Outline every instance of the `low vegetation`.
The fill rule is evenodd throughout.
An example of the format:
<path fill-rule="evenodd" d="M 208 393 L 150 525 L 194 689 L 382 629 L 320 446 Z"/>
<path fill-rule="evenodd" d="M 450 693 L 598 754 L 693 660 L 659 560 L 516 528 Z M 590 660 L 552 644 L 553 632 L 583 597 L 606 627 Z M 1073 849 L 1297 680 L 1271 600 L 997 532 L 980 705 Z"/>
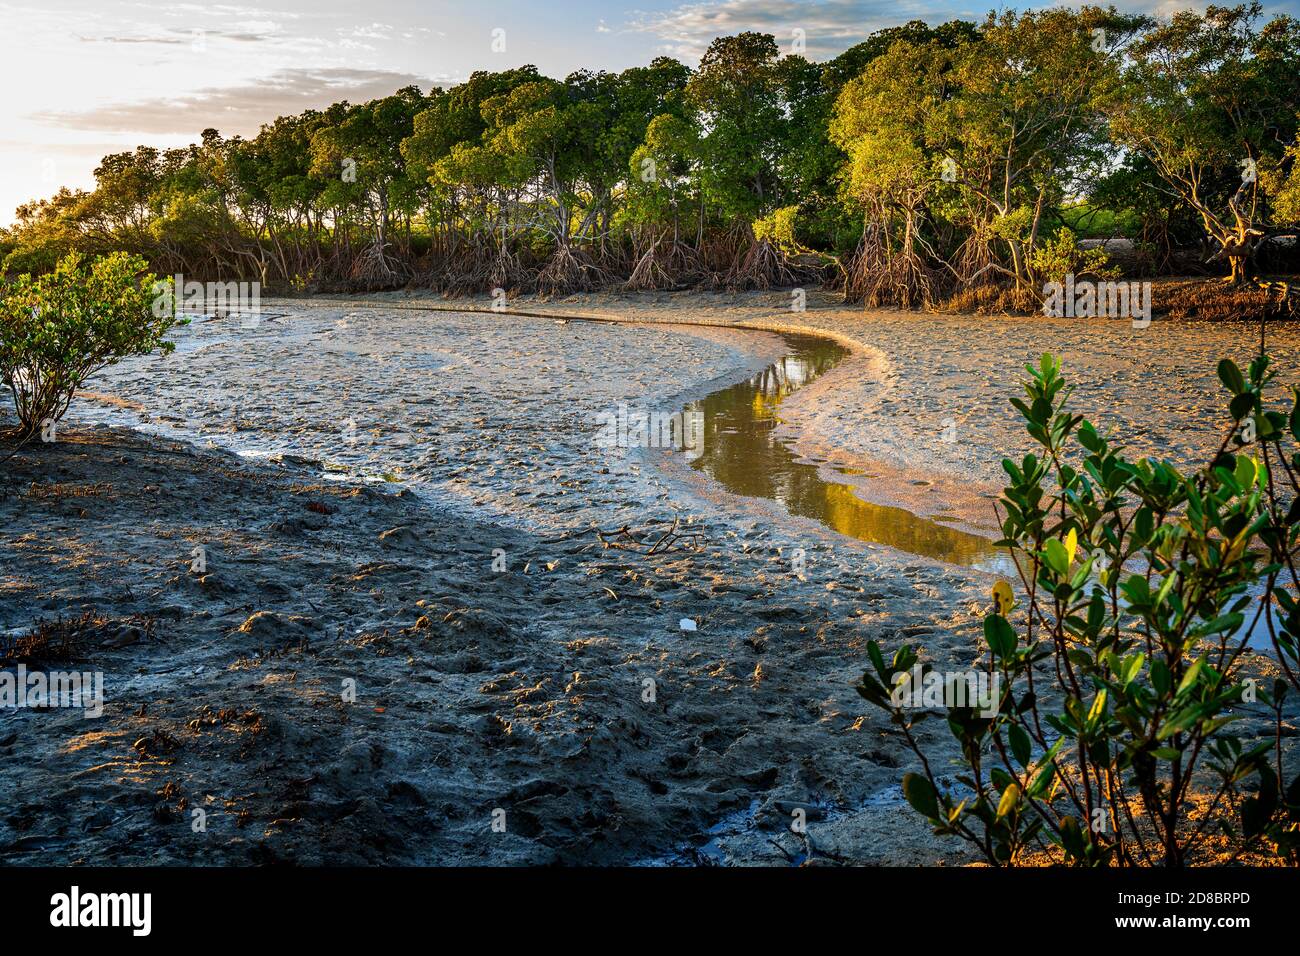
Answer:
<path fill-rule="evenodd" d="M 61 260 L 51 272 L 34 277 L 24 274 L 0 287 L 0 381 L 10 390 L 19 424 L 19 437 L 25 439 L 54 426 L 67 410 L 78 389 L 97 372 L 127 356 L 148 354 L 157 349 L 166 354 L 175 347 L 164 338 L 176 319 L 171 288 L 148 272 L 146 260 L 121 252 L 89 260 L 74 251 Z"/>
<path fill-rule="evenodd" d="M 1003 536 L 1019 574 L 1019 605 L 1005 581 L 995 588 L 994 608 L 983 621 L 987 650 L 978 664 L 993 692 L 983 706 L 950 695 L 946 725 L 959 748 L 961 768 L 949 784 L 919 741 L 916 726 L 941 711 L 916 707 L 911 685 L 940 679 L 918 649 L 902 645 L 888 659 L 875 642 L 858 693 L 885 711 L 916 753 L 921 771 L 903 777 L 904 795 L 938 834 L 966 840 L 991 864 L 1158 865 L 1171 867 L 1263 857 L 1300 864 L 1300 768 L 1286 766 L 1283 709 L 1287 693 L 1300 689 L 1300 583 L 1294 559 L 1300 532 L 1300 390 L 1291 389 L 1291 407 L 1277 407 L 1269 392 L 1274 375 L 1263 352 L 1244 373 L 1228 359 L 1219 363 L 1231 424 L 1214 459 L 1191 474 L 1151 459 L 1133 460 L 1070 408 L 1059 362 L 1048 354 L 1028 373 L 1025 398 L 1013 400 L 1039 450 L 1003 465 L 1009 480 L 1000 501 Z M 1273 653 L 1277 668 L 1261 667 L 1247 646 L 1252 634 Z"/>

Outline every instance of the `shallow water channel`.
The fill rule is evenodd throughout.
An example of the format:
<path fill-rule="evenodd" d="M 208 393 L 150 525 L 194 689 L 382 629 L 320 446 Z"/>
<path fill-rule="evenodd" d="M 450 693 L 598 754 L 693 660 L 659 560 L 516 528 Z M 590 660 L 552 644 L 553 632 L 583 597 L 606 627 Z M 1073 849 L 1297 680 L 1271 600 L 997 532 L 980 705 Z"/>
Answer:
<path fill-rule="evenodd" d="M 745 381 L 720 390 L 686 406 L 688 412 L 703 412 L 703 453 L 691 464 L 734 494 L 776 500 L 792 514 L 812 518 L 841 534 L 949 563 L 1001 572 L 1005 559 L 990 539 L 953 528 L 900 508 L 863 501 L 848 484 L 823 480 L 817 464 L 803 459 L 775 435 L 780 404 L 789 395 L 831 369 L 849 353 L 847 349 L 833 341 L 812 335 L 784 334 L 790 354 Z"/>

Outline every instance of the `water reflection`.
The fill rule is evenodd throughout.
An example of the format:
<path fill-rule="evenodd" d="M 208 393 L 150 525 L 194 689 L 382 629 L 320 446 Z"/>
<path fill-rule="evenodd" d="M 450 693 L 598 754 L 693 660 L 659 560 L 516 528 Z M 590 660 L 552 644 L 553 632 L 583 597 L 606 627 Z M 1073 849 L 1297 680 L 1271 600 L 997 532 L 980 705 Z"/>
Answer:
<path fill-rule="evenodd" d="M 774 437 L 778 407 L 784 398 L 834 366 L 848 353 L 844 347 L 814 336 L 784 335 L 791 353 L 747 381 L 719 391 L 687 407 L 704 412 L 704 452 L 693 464 L 735 494 L 777 500 L 792 514 L 815 519 L 842 534 L 947 562 L 1006 574 L 1010 561 L 986 538 L 951 528 L 900 508 L 869 503 L 856 496 L 849 485 L 822 480 L 815 465 L 798 461 L 788 447 Z"/>

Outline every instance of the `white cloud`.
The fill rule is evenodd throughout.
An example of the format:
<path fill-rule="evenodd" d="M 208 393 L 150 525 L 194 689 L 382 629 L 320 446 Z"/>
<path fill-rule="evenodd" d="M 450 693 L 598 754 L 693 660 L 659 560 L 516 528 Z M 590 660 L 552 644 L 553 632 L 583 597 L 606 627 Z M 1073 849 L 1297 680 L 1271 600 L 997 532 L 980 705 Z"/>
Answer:
<path fill-rule="evenodd" d="M 155 135 L 196 135 L 207 127 L 217 127 L 224 133 L 249 135 L 278 116 L 296 114 L 306 109 L 321 108 L 343 99 L 356 103 L 390 95 L 403 86 L 416 85 L 426 90 L 449 80 L 393 71 L 344 68 L 282 69 L 254 82 L 223 88 L 211 88 L 173 97 L 160 97 L 107 106 L 87 111 L 48 114 L 45 121 L 66 128 L 104 132 Z"/>
<path fill-rule="evenodd" d="M 687 61 L 698 60 L 714 38 L 750 31 L 769 33 L 786 46 L 795 28 L 806 31 L 808 58 L 820 60 L 833 57 L 876 31 L 918 19 L 934 24 L 955 19 L 982 22 L 990 9 L 1008 4 L 968 0 L 960 5 L 934 0 L 777 0 L 704 0 L 686 3 L 665 12 L 634 14 L 628 28 L 660 38 L 660 50 Z M 1181 9 L 1203 9 L 1206 4 L 1188 0 L 1112 0 L 1122 10 L 1168 16 Z M 1264 4 L 1266 15 L 1276 12 L 1297 13 L 1298 0 Z M 1017 7 L 1078 6 L 1085 0 L 1071 2 L 1012 4 Z"/>
<path fill-rule="evenodd" d="M 807 40 L 807 55 L 816 60 L 836 55 L 877 30 L 916 19 L 943 20 L 961 16 L 976 16 L 940 6 L 931 0 L 906 0 L 902 2 L 884 2 L 880 0 L 823 0 L 813 3 L 790 0 L 714 0 L 710 2 L 689 3 L 663 13 L 638 15 L 630 24 L 631 28 L 660 37 L 664 51 L 684 59 L 697 60 L 714 38 L 749 31 L 770 33 L 780 42 L 792 39 L 794 29 L 804 30 Z"/>
<path fill-rule="evenodd" d="M 351 31 L 351 36 L 356 38 L 381 40 L 390 38 L 394 31 L 394 26 L 376 22 L 368 25 L 358 26 Z"/>

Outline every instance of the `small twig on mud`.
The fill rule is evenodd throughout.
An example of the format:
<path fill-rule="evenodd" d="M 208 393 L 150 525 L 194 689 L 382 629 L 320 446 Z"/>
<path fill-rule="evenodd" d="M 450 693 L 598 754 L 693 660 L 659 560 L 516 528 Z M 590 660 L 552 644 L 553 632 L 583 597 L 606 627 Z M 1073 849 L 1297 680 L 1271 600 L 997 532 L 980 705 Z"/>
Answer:
<path fill-rule="evenodd" d="M 678 530 L 680 519 L 675 518 L 670 528 L 651 543 L 639 537 L 626 525 L 614 531 L 607 531 L 597 528 L 595 530 L 597 536 L 606 548 L 639 551 L 648 556 L 674 550 L 679 543 L 697 550 L 701 549 L 703 533 L 697 530 Z"/>
<path fill-rule="evenodd" d="M 625 537 L 630 539 L 637 545 L 641 544 L 630 534 L 629 526 L 625 525 L 614 531 L 605 531 L 599 528 L 595 528 L 595 533 L 602 543 L 607 547 L 613 547 L 623 549 L 629 549 L 618 540 Z"/>
<path fill-rule="evenodd" d="M 26 435 L 10 453 L 0 460 L 0 464 L 6 463 L 20 452 L 27 444 L 36 433 L 32 432 Z"/>
<path fill-rule="evenodd" d="M 782 855 L 784 855 L 788 863 L 794 864 L 796 860 L 796 857 L 783 847 L 779 841 L 774 837 L 769 837 L 768 842 L 772 844 Z"/>
<path fill-rule="evenodd" d="M 804 838 L 805 847 L 807 851 L 807 859 L 811 860 L 814 856 L 826 858 L 843 865 L 857 865 L 854 861 L 834 851 L 822 849 L 816 846 L 808 835 L 805 833 Z"/>
<path fill-rule="evenodd" d="M 675 518 L 670 529 L 661 536 L 651 547 L 647 553 L 652 554 L 656 553 L 663 544 L 676 534 L 676 530 L 678 526 L 678 519 Z"/>
<path fill-rule="evenodd" d="M 540 539 L 539 544 L 548 546 L 560 544 L 572 538 L 574 534 L 579 532 L 570 531 L 564 532 L 555 537 Z"/>

